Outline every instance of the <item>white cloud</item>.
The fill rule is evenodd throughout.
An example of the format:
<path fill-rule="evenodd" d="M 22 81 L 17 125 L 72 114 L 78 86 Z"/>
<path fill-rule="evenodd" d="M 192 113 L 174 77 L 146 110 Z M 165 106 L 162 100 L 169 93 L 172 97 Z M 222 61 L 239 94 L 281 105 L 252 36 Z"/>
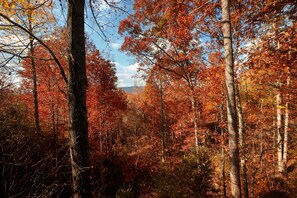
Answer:
<path fill-rule="evenodd" d="M 135 63 L 133 64 L 128 66 L 127 69 L 130 71 L 137 72 L 138 66 L 139 68 L 139 63 Z"/>
<path fill-rule="evenodd" d="M 118 87 L 124 87 L 138 85 L 142 85 L 144 84 L 143 80 L 136 75 L 139 64 L 137 63 L 132 64 L 127 66 L 121 64 L 117 62 L 113 62 L 116 66 L 116 74 L 118 78 Z"/>
<path fill-rule="evenodd" d="M 98 0 L 96 1 L 92 1 L 92 3 L 95 9 L 99 10 L 100 11 L 104 11 L 108 10 L 112 8 L 110 5 L 118 5 L 120 2 L 120 0 L 112 0 L 108 1 L 108 5 L 105 0 Z"/>
<path fill-rule="evenodd" d="M 112 43 L 110 44 L 113 49 L 119 49 L 121 45 L 120 43 Z"/>
<path fill-rule="evenodd" d="M 26 48 L 29 41 L 28 37 L 20 35 L 14 34 L 13 32 L 9 32 L 8 35 L 5 35 L 1 34 L 0 37 L 0 47 L 2 50 L 14 53 L 21 53 L 25 54 L 27 53 L 27 49 Z"/>

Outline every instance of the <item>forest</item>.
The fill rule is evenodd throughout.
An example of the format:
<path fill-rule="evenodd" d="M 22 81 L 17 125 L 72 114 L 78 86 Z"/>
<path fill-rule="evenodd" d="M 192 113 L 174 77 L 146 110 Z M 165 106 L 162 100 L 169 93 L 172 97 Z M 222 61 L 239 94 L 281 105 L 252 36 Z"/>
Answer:
<path fill-rule="evenodd" d="M 204 198 L 208 197 L 241 198 L 295 198 L 297 193 L 297 113 L 297 5 L 295 0 L 54 0 L 0 0 L 0 197 L 7 198 L 39 197 L 84 198 L 100 197 L 105 198 Z M 119 86 L 120 73 L 114 60 L 98 43 L 99 38 L 110 46 L 112 40 L 120 42 L 119 51 L 134 59 L 139 73 L 135 75 L 144 82 L 128 92 Z"/>

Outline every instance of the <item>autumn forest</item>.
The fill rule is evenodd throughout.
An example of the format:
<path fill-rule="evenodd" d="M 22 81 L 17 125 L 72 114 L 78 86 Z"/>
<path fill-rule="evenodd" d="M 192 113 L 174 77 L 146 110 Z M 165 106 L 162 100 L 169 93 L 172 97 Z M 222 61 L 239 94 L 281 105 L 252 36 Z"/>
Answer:
<path fill-rule="evenodd" d="M 66 0 L 0 0 L 0 197 L 7 198 L 39 197 L 84 198 L 100 197 L 105 198 L 160 198 L 204 198 L 208 197 L 253 198 L 295 198 L 297 193 L 297 111 L 297 5 L 295 0 Z M 119 85 L 122 75 L 115 62 L 102 45 L 110 45 L 114 41 L 120 42 L 119 52 L 133 59 L 138 71 L 136 75 L 143 83 L 134 86 L 133 90 L 128 92 Z"/>

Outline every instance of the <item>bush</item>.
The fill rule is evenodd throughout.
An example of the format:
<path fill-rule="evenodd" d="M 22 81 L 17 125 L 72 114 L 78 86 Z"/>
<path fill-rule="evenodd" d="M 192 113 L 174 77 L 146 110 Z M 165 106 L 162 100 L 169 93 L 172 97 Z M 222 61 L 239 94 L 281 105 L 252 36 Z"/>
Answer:
<path fill-rule="evenodd" d="M 13 104 L 0 109 L 0 177 L 0 193 L 1 197 L 71 197 L 71 175 L 68 152 L 68 147 L 62 146 L 52 147 L 49 137 L 39 135 L 34 133 L 34 128 L 32 128 L 32 124 L 27 117 L 25 111 L 25 107 L 19 104 Z"/>
<path fill-rule="evenodd" d="M 258 197 L 263 198 L 280 198 L 278 197 L 285 198 L 289 198 L 291 197 L 290 194 L 291 189 L 290 188 L 288 185 L 287 181 L 282 178 L 277 177 L 273 178 L 272 178 L 270 182 L 265 185 L 267 185 L 262 192 L 261 191 Z"/>
<path fill-rule="evenodd" d="M 91 160 L 93 167 L 93 178 L 94 182 L 95 192 L 96 195 L 100 195 L 100 197 L 116 197 L 116 193 L 117 191 L 123 183 L 123 178 L 121 170 L 122 170 L 121 158 L 117 157 L 119 156 L 113 155 L 108 156 L 97 154 L 99 153 L 94 152 L 91 156 Z"/>
<path fill-rule="evenodd" d="M 181 164 L 174 168 L 172 173 L 167 173 L 163 172 L 156 180 L 156 189 L 159 197 L 170 197 L 174 198 L 183 197 L 211 197 L 215 191 L 212 182 L 213 171 L 211 161 L 206 148 L 201 148 L 196 152 L 192 152 L 184 158 Z"/>
<path fill-rule="evenodd" d="M 117 190 L 116 197 L 117 198 L 131 198 L 136 197 L 135 187 L 134 187 L 130 185 L 125 185 L 121 187 Z"/>

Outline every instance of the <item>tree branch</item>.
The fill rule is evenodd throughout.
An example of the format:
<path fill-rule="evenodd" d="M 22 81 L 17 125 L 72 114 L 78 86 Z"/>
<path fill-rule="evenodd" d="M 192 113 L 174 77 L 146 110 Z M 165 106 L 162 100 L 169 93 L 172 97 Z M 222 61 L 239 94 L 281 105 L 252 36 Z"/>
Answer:
<path fill-rule="evenodd" d="M 22 30 L 27 33 L 40 43 L 40 44 L 46 48 L 53 58 L 57 65 L 64 80 L 66 84 L 68 84 L 68 80 L 65 73 L 63 68 L 58 59 L 53 52 L 42 40 L 37 37 L 31 32 L 19 24 L 12 20 L 8 17 L 2 13 L 0 13 L 1 18 L 2 17 L 12 24 L 16 26 Z"/>

